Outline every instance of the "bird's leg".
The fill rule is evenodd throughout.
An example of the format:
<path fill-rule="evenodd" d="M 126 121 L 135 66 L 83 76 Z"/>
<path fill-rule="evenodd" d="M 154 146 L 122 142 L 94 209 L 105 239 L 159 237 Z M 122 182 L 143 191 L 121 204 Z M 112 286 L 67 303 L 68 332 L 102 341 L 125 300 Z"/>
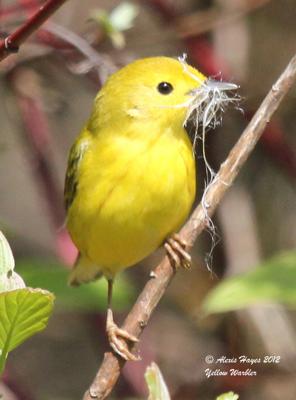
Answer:
<path fill-rule="evenodd" d="M 124 359 L 128 361 L 136 361 L 140 359 L 132 354 L 129 350 L 126 341 L 138 342 L 138 339 L 124 330 L 119 328 L 115 323 L 113 318 L 113 314 L 111 306 L 113 285 L 113 280 L 108 278 L 108 306 L 107 313 L 106 330 L 108 337 L 109 342 L 112 349 Z"/>
<path fill-rule="evenodd" d="M 181 238 L 179 234 L 174 234 L 173 236 L 167 239 L 164 245 L 167 255 L 169 258 L 171 263 L 175 268 L 182 267 L 186 269 L 190 269 L 191 265 L 191 258 L 190 254 L 186 251 L 187 245 L 186 241 Z"/>

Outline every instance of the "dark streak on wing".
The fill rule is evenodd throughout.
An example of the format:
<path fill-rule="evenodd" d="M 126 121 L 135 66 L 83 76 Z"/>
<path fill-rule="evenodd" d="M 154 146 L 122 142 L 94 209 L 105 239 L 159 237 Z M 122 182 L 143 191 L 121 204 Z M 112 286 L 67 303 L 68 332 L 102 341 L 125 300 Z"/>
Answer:
<path fill-rule="evenodd" d="M 72 147 L 70 151 L 67 170 L 65 179 L 64 198 L 64 202 L 66 210 L 68 210 L 72 203 L 75 197 L 77 191 L 78 181 L 78 175 L 77 177 L 78 171 L 79 163 L 87 147 L 84 142 L 75 142 Z"/>

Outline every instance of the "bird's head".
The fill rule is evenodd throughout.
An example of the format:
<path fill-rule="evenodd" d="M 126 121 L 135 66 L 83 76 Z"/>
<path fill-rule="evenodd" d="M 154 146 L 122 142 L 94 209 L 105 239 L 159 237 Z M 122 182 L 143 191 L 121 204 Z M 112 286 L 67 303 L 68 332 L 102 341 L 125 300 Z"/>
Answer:
<path fill-rule="evenodd" d="M 230 99 L 224 91 L 235 89 L 237 85 L 209 80 L 200 72 L 186 63 L 184 59 L 175 59 L 167 57 L 152 57 L 135 61 L 110 76 L 96 98 L 95 111 L 98 123 L 102 126 L 111 122 L 109 118 L 113 118 L 112 123 L 122 125 L 125 120 L 146 123 L 154 122 L 160 126 L 185 125 L 188 120 L 193 118 L 197 126 L 201 120 L 208 124 L 220 108 Z"/>

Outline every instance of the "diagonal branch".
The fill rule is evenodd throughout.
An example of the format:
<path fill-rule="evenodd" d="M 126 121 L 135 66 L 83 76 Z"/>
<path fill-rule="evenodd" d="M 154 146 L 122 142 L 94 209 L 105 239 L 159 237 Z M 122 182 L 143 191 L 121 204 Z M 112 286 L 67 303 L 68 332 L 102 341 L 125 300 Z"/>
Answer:
<path fill-rule="evenodd" d="M 20 45 L 32 34 L 49 18 L 52 14 L 66 2 L 66 0 L 47 0 L 25 23 L 14 32 L 8 36 L 2 41 L 0 43 L 0 61 L 6 58 L 9 54 L 18 52 Z"/>
<path fill-rule="evenodd" d="M 206 208 L 206 213 L 203 206 L 199 205 L 194 211 L 191 217 L 181 231 L 182 237 L 188 241 L 190 248 L 198 236 L 207 226 L 210 217 L 214 212 L 226 191 L 232 184 L 237 175 L 258 141 L 271 117 L 296 79 L 296 54 L 263 101 L 261 105 L 222 165 L 214 181 L 209 187 L 204 197 Z M 147 324 L 153 311 L 163 295 L 167 287 L 174 276 L 175 272 L 166 256 L 161 263 L 157 266 L 153 273 L 123 324 L 123 328 L 135 336 L 139 337 L 142 331 Z M 124 362 L 121 358 L 111 352 L 107 352 L 94 380 L 90 387 L 84 395 L 83 400 L 89 400 L 93 399 L 102 400 L 106 398 L 113 388 L 120 375 Z"/>

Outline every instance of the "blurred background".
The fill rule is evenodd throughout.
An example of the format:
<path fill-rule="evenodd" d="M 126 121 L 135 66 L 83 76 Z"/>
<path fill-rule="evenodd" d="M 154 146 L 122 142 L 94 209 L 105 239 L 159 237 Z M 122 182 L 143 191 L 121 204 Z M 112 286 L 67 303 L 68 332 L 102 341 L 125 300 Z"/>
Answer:
<path fill-rule="evenodd" d="M 136 58 L 159 55 L 178 56 L 187 53 L 189 62 L 207 75 L 240 84 L 241 110 L 230 109 L 225 113 L 222 126 L 207 134 L 206 151 L 209 162 L 217 170 L 266 94 L 295 51 L 296 35 L 296 0 L 143 0 L 126 2 L 113 0 L 69 0 L 35 35 L 22 46 L 19 54 L 9 56 L 0 66 L 0 228 L 8 239 L 16 259 L 16 268 L 28 285 L 52 290 L 57 296 L 55 311 L 46 330 L 32 338 L 10 355 L 4 382 L 9 400 L 79 400 L 93 378 L 108 345 L 104 333 L 107 284 L 103 281 L 77 289 L 67 288 L 67 271 L 75 260 L 76 252 L 64 228 L 63 183 L 69 147 L 88 117 L 95 94 L 108 75 Z M 141 399 L 148 395 L 143 375 L 147 365 L 154 361 L 159 365 L 174 400 L 211 400 L 228 389 L 237 392 L 242 400 L 296 400 L 296 320 L 293 308 L 296 303 L 296 190 L 296 87 L 294 87 L 269 125 L 256 149 L 222 202 L 214 218 L 217 231 L 216 245 L 211 253 L 212 239 L 206 232 L 200 237 L 193 251 L 192 271 L 180 271 L 159 305 L 143 335 L 139 346 L 142 362 L 127 364 L 111 399 Z M 115 286 L 116 321 L 123 319 L 147 280 L 150 272 L 164 254 L 161 250 L 140 265 L 122 274 Z M 35 0 L 1 0 L 0 5 L 0 33 L 4 37 L 22 23 L 42 2 Z M 261 362 L 252 367 L 240 362 L 209 365 L 204 359 L 208 356 L 234 358 L 245 355 L 251 358 L 261 358 Z M 200 200 L 205 180 L 204 166 L 198 142 L 197 157 Z M 241 371 L 252 368 L 257 376 L 230 376 L 231 367 Z M 228 373 L 224 376 L 206 377 L 205 368 L 219 368 Z M 280 356 L 280 363 L 262 363 L 265 355 Z M 208 301 L 208 316 L 201 311 L 208 293 L 214 293 Z"/>

